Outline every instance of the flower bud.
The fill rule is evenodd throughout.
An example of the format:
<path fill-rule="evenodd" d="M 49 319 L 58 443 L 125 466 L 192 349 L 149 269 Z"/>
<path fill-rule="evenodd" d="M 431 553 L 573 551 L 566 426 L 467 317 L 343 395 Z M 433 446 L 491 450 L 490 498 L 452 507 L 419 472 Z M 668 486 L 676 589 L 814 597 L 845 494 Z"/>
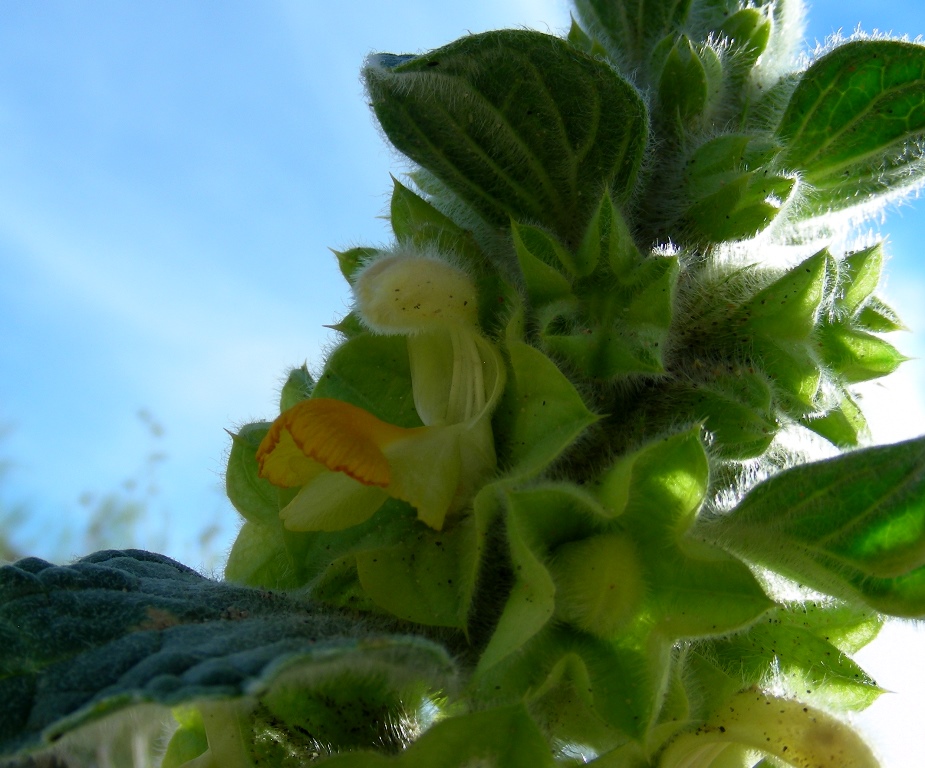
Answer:
<path fill-rule="evenodd" d="M 475 326 L 477 322 L 477 293 L 475 285 L 466 273 L 442 259 L 408 250 L 404 250 L 375 260 L 357 276 L 354 286 L 358 312 L 367 326 L 377 333 L 411 335 L 449 325 L 461 325 Z"/>

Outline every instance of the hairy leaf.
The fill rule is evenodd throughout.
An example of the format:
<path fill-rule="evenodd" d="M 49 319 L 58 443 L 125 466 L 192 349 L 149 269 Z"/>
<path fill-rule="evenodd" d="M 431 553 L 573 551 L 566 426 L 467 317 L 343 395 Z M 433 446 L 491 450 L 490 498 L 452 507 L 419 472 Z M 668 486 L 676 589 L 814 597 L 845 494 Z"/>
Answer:
<path fill-rule="evenodd" d="M 306 693 L 337 680 L 358 681 L 386 692 L 420 679 L 447 682 L 452 666 L 444 650 L 430 642 L 411 637 L 385 635 L 348 616 L 275 593 L 214 582 L 165 557 L 137 550 L 97 552 L 68 566 L 55 566 L 33 557 L 0 569 L 0 630 L 5 640 L 0 682 L 0 755 L 22 754 L 47 746 L 64 734 L 116 711 L 146 703 L 169 706 L 202 700 L 259 699 L 271 695 L 278 682 L 297 680 Z"/>
<path fill-rule="evenodd" d="M 702 527 L 703 534 L 733 552 L 786 574 L 815 589 L 850 600 L 863 602 L 884 613 L 913 617 L 925 616 L 925 437 L 901 443 L 859 451 L 822 462 L 797 467 L 777 475 L 754 488 L 733 511 Z"/>
<path fill-rule="evenodd" d="M 621 200 L 631 191 L 645 145 L 647 128 L 646 108 L 633 88 L 604 63 L 582 53 L 563 40 L 533 31 L 501 31 L 469 36 L 423 56 L 372 56 L 364 71 L 374 110 L 392 144 L 414 161 L 425 167 L 495 226 L 506 226 L 510 218 L 535 221 L 553 230 L 564 241 L 574 246 L 597 198 L 608 185 Z"/>
<path fill-rule="evenodd" d="M 652 47 L 667 34 L 684 25 L 691 5 L 691 0 L 576 0 L 575 5 L 581 20 L 592 33 L 607 41 L 617 54 L 630 68 L 644 64 Z"/>
<path fill-rule="evenodd" d="M 818 190 L 816 200 L 819 207 L 842 208 L 866 202 L 871 196 L 913 183 L 922 177 L 923 137 L 925 133 L 925 47 L 904 42 L 880 40 L 856 40 L 838 47 L 814 63 L 801 77 L 778 128 L 778 135 L 786 147 L 782 160 L 789 168 L 802 171 L 806 181 Z"/>

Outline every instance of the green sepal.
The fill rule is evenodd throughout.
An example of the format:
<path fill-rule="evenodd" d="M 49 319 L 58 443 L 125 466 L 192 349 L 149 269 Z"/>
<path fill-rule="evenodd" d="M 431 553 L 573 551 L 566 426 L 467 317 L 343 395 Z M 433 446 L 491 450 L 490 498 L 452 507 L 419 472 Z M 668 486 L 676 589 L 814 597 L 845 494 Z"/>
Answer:
<path fill-rule="evenodd" d="M 882 243 L 878 243 L 870 247 L 848 255 L 840 262 L 838 279 L 842 294 L 836 297 L 836 306 L 850 316 L 856 316 L 879 285 L 883 263 L 883 252 Z"/>
<path fill-rule="evenodd" d="M 833 710 L 861 710 L 873 703 L 883 690 L 829 638 L 839 627 L 826 619 L 830 611 L 841 621 L 849 621 L 846 629 L 877 632 L 883 620 L 873 613 L 841 608 L 831 604 L 784 605 L 773 610 L 743 633 L 706 643 L 697 649 L 729 674 L 739 678 L 741 687 L 780 685 L 793 697 Z"/>
<path fill-rule="evenodd" d="M 245 520 L 264 524 L 278 519 L 279 508 L 277 488 L 263 478 L 259 477 L 256 451 L 271 426 L 267 421 L 244 425 L 236 434 L 231 434 L 232 442 L 225 475 L 225 488 L 228 499 Z"/>
<path fill-rule="evenodd" d="M 914 184 L 922 175 L 922 138 L 925 131 L 925 47 L 895 40 L 855 40 L 839 46 L 812 64 L 803 74 L 790 99 L 777 131 L 785 150 L 781 160 L 788 167 L 799 171 L 815 192 L 808 198 L 817 212 L 867 203 L 874 197 Z"/>
<path fill-rule="evenodd" d="M 616 279 L 592 280 L 593 286 L 575 286 L 580 301 L 565 301 L 545 307 L 538 316 L 543 343 L 554 353 L 566 359 L 589 377 L 604 380 L 635 374 L 658 374 L 664 371 L 664 352 L 672 319 L 674 299 L 680 265 L 676 257 L 656 257 L 644 260 L 631 271 L 621 274 Z"/>
<path fill-rule="evenodd" d="M 542 630 L 554 615 L 556 588 L 545 561 L 556 546 L 606 529 L 609 515 L 594 498 L 576 486 L 564 484 L 542 484 L 529 489 L 503 492 L 506 508 L 506 530 L 511 559 L 516 575 L 515 583 L 490 641 L 479 661 L 479 669 L 484 671 L 497 664 Z"/>
<path fill-rule="evenodd" d="M 909 359 L 887 342 L 867 332 L 855 329 L 840 323 L 825 323 L 819 328 L 818 340 L 821 357 L 839 376 L 845 383 L 852 384 L 886 376 L 896 370 L 901 363 Z"/>
<path fill-rule="evenodd" d="M 609 186 L 620 200 L 631 192 L 645 147 L 647 130 L 646 107 L 634 88 L 603 62 L 582 53 L 562 39 L 535 32 L 507 30 L 468 36 L 440 49 L 417 57 L 386 54 L 369 58 L 364 74 L 374 110 L 388 138 L 399 150 L 434 174 L 489 222 L 503 228 L 511 218 L 535 222 L 551 230 L 567 244 L 575 245 L 597 195 Z"/>
<path fill-rule="evenodd" d="M 729 134 L 711 139 L 696 149 L 688 159 L 684 179 L 684 193 L 689 205 L 683 218 L 694 236 L 712 243 L 753 237 L 768 227 L 792 197 L 797 187 L 796 176 L 771 170 L 771 163 L 780 149 L 764 140 L 743 134 Z"/>
<path fill-rule="evenodd" d="M 740 8 L 725 19 L 718 31 L 720 36 L 728 39 L 734 48 L 749 53 L 749 58 L 754 60 L 766 50 L 771 35 L 772 23 L 766 14 L 756 8 Z"/>
<path fill-rule="evenodd" d="M 597 40 L 590 37 L 580 26 L 572 15 L 570 28 L 566 38 L 569 43 L 586 54 L 599 58 L 606 58 L 607 54 L 606 50 Z"/>
<path fill-rule="evenodd" d="M 710 89 L 706 70 L 697 51 L 687 36 L 682 34 L 676 37 L 674 44 L 665 58 L 658 81 L 659 108 L 670 117 L 676 117 L 683 122 L 687 122 L 703 113 L 707 105 Z"/>
<path fill-rule="evenodd" d="M 834 261 L 827 250 L 823 249 L 789 270 L 775 281 L 754 295 L 752 299 L 742 305 L 736 316 L 736 321 L 750 331 L 777 341 L 801 341 L 807 339 L 815 328 L 819 312 L 826 290 L 828 276 L 834 272 Z"/>
<path fill-rule="evenodd" d="M 822 592 L 893 615 L 912 617 L 925 617 L 925 437 L 910 441 L 853 452 L 830 460 L 800 466 L 781 473 L 755 487 L 734 510 L 700 527 L 703 536 L 744 558 L 765 565 Z"/>
<path fill-rule="evenodd" d="M 346 314 L 336 323 L 325 326 L 340 333 L 347 339 L 370 332 L 356 312 L 352 311 Z"/>
<path fill-rule="evenodd" d="M 642 262 L 643 258 L 635 244 L 631 233 L 623 215 L 609 193 L 605 193 L 587 226 L 578 249 L 577 262 L 583 266 L 583 274 L 590 274 L 604 263 L 609 267 L 609 271 L 620 280 L 625 280 L 630 272 Z M 602 255 L 606 261 L 602 261 Z"/>
<path fill-rule="evenodd" d="M 720 40 L 727 40 L 731 60 L 728 68 L 732 74 L 729 85 L 729 90 L 747 92 L 748 88 L 744 80 L 759 61 L 770 43 L 774 24 L 767 11 L 756 8 L 740 8 L 725 19 L 721 25 L 716 36 Z"/>
<path fill-rule="evenodd" d="M 771 390 L 766 379 L 758 374 L 743 372 L 737 374 L 719 375 L 709 383 L 681 386 L 670 391 L 658 414 L 668 423 L 687 418 L 691 421 L 702 422 L 704 427 L 712 436 L 714 448 L 723 458 L 741 460 L 759 457 L 768 448 L 780 426 L 773 413 Z"/>
<path fill-rule="evenodd" d="M 430 203 L 419 196 L 403 185 L 393 176 L 393 192 L 390 205 L 390 217 L 393 230 L 397 239 L 401 242 L 408 241 L 421 248 L 432 246 L 445 253 L 452 253 L 464 260 L 467 264 L 480 265 L 483 259 L 471 233 L 459 226 Z"/>
<path fill-rule="evenodd" d="M 330 249 L 337 259 L 340 270 L 345 279 L 352 285 L 353 279 L 355 275 L 367 261 L 379 253 L 379 249 L 368 247 L 356 247 L 345 251 L 339 251 Z"/>
<path fill-rule="evenodd" d="M 583 323 L 581 317 L 574 318 L 571 306 L 565 313 L 555 312 L 560 307 L 552 304 L 549 312 L 541 316 L 541 323 L 544 329 L 542 337 L 545 346 L 553 353 L 575 366 L 585 375 L 598 380 L 607 380 L 635 374 L 658 374 L 664 372 L 661 345 L 667 333 L 659 329 L 629 329 L 629 333 L 622 332 L 617 324 Z"/>
<path fill-rule="evenodd" d="M 246 521 L 236 536 L 224 570 L 224 579 L 229 582 L 252 587 L 260 587 L 276 590 L 293 590 L 304 586 L 299 567 L 287 543 L 287 533 L 283 528 L 279 518 L 273 523 L 262 524 Z"/>
<path fill-rule="evenodd" d="M 647 588 L 645 605 L 641 612 L 650 631 L 670 639 L 715 635 L 745 626 L 760 616 L 772 604 L 748 568 L 737 559 L 687 534 L 706 496 L 709 480 L 709 465 L 698 427 L 654 442 L 621 460 L 599 480 L 597 494 L 605 508 L 613 509 L 625 504 L 619 523 L 638 546 Z"/>
<path fill-rule="evenodd" d="M 510 336 L 506 344 L 510 365 L 505 392 L 495 414 L 495 434 L 498 442 L 499 462 L 514 477 L 532 476 L 542 471 L 564 453 L 586 428 L 598 421 L 599 417 L 590 411 L 575 388 L 552 361 L 538 350 Z"/>
<path fill-rule="evenodd" d="M 338 399 L 355 405 L 373 414 L 383 421 L 402 427 L 416 427 L 422 425 L 413 402 L 410 366 L 405 338 L 400 336 L 383 336 L 366 333 L 349 339 L 335 349 L 328 359 L 321 375 L 313 390 L 313 397 Z"/>
<path fill-rule="evenodd" d="M 235 708 L 238 703 L 271 702 L 280 687 L 297 686 L 315 707 L 325 705 L 315 694 L 345 685 L 361 687 L 368 700 L 393 705 L 406 687 L 412 684 L 435 691 L 449 685 L 455 675 L 452 661 L 442 648 L 424 639 L 371 632 L 352 618 L 285 595 L 211 581 L 168 558 L 139 550 L 106 551 L 93 554 L 67 566 L 53 566 L 34 557 L 0 568 L 0 630 L 5 638 L 17 638 L 16 644 L 6 643 L 0 687 L 3 705 L 0 711 L 0 755 L 25 755 L 54 745 L 61 737 L 118 712 L 140 705 L 174 706 L 212 702 L 210 706 Z M 348 720 L 331 719 L 333 730 L 320 736 L 332 744 L 357 744 Z M 291 707 L 277 712 L 292 717 Z"/>
<path fill-rule="evenodd" d="M 800 423 L 808 429 L 828 440 L 838 447 L 843 449 L 857 447 L 863 438 L 869 434 L 868 424 L 861 409 L 848 392 L 843 389 L 838 403 L 823 415 L 809 414 L 799 419 Z"/>
<path fill-rule="evenodd" d="M 414 538 L 420 529 L 415 510 L 407 503 L 391 498 L 386 500 L 373 516 L 363 523 L 333 532 L 287 533 L 292 539 L 289 546 L 306 586 L 310 587 L 314 598 L 332 606 L 377 612 L 388 610 L 388 606 L 379 606 L 362 586 L 358 568 L 358 559 L 362 554 L 385 550 Z"/>
<path fill-rule="evenodd" d="M 522 225 L 512 221 L 511 228 L 515 251 L 531 304 L 536 307 L 570 296 L 572 291 L 570 282 L 561 270 L 571 259 L 559 242 L 542 230 L 528 225 Z"/>
<path fill-rule="evenodd" d="M 284 412 L 301 401 L 310 397 L 315 386 L 315 382 L 305 363 L 299 367 L 291 370 L 281 391 L 280 398 L 280 413 Z"/>
<path fill-rule="evenodd" d="M 616 641 L 605 641 L 567 626 L 551 623 L 514 653 L 487 669 L 476 673 L 473 688 L 477 700 L 504 702 L 526 700 L 532 711 L 561 739 L 590 746 L 601 752 L 612 749 L 630 738 L 642 740 L 657 713 L 670 669 L 670 644 L 658 638 L 627 635 Z"/>
<path fill-rule="evenodd" d="M 437 532 L 420 523 L 405 537 L 391 546 L 361 551 L 355 555 L 359 581 L 365 593 L 381 608 L 401 619 L 429 626 L 440 626 L 465 630 L 485 542 L 488 520 L 476 515 L 467 515 Z"/>
<path fill-rule="evenodd" d="M 818 410 L 818 395 L 822 381 L 822 374 L 820 366 L 809 345 L 803 342 L 778 341 L 773 339 L 759 338 L 753 342 L 752 354 L 772 383 L 779 406 L 796 418 L 800 418 L 806 414 Z"/>
<path fill-rule="evenodd" d="M 871 297 L 856 316 L 854 323 L 860 329 L 876 333 L 883 333 L 904 330 L 908 329 L 893 309 L 876 297 Z"/>
<path fill-rule="evenodd" d="M 200 711 L 194 707 L 178 707 L 173 709 L 173 714 L 178 726 L 171 737 L 161 760 L 161 768 L 181 768 L 186 763 L 205 753 L 209 748 L 208 738 Z"/>
<path fill-rule="evenodd" d="M 390 756 L 369 752 L 360 752 L 332 757 L 324 762 L 325 768 L 460 768 L 484 763 L 505 768 L 554 768 L 557 764 L 543 734 L 524 706 L 518 703 L 443 719 L 431 727 L 398 755 Z"/>

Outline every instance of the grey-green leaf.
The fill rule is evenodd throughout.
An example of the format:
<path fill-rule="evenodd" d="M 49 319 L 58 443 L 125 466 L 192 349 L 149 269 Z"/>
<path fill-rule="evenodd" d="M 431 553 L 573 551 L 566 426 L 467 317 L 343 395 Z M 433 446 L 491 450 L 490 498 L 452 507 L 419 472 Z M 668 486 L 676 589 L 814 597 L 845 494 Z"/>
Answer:
<path fill-rule="evenodd" d="M 275 593 L 210 581 L 194 571 L 163 556 L 137 550 L 97 552 L 68 566 L 55 566 L 34 557 L 0 568 L 0 630 L 4 648 L 0 670 L 0 756 L 22 755 L 45 748 L 65 734 L 120 710 L 146 703 L 170 707 L 187 702 L 270 695 L 277 681 L 297 679 L 306 688 L 354 678 L 359 658 L 366 677 L 374 670 L 385 690 L 419 679 L 442 685 L 452 677 L 452 662 L 441 647 L 420 638 L 386 635 L 349 616 Z"/>
<path fill-rule="evenodd" d="M 610 186 L 618 200 L 624 200 L 632 188 L 645 146 L 647 131 L 646 109 L 636 90 L 604 63 L 581 52 L 561 39 L 536 32 L 510 30 L 473 35 L 419 57 L 397 57 L 387 54 L 370 57 L 364 72 L 374 111 L 389 139 L 399 150 L 434 174 L 494 226 L 506 226 L 510 218 L 536 222 L 554 231 L 567 244 L 577 244 L 581 231 L 605 187 Z"/>

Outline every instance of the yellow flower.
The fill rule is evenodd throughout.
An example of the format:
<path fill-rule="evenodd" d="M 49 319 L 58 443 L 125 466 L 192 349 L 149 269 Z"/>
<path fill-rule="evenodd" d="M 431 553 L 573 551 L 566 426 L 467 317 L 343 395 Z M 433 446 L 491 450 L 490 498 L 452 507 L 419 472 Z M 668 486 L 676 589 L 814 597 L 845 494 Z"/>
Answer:
<path fill-rule="evenodd" d="M 302 488 L 280 514 L 286 527 L 295 531 L 338 530 L 366 521 L 389 496 L 406 501 L 416 509 L 419 519 L 434 529 L 441 529 L 448 514 L 462 510 L 497 464 L 490 419 L 504 386 L 504 369 L 498 350 L 478 332 L 475 287 L 465 273 L 437 257 L 402 254 L 384 256 L 363 271 L 354 286 L 362 318 L 375 332 L 407 335 L 414 404 L 424 427 L 402 428 L 383 421 L 361 408 L 345 402 L 323 398 L 304 400 L 278 417 L 257 451 L 260 475 L 277 486 Z"/>

